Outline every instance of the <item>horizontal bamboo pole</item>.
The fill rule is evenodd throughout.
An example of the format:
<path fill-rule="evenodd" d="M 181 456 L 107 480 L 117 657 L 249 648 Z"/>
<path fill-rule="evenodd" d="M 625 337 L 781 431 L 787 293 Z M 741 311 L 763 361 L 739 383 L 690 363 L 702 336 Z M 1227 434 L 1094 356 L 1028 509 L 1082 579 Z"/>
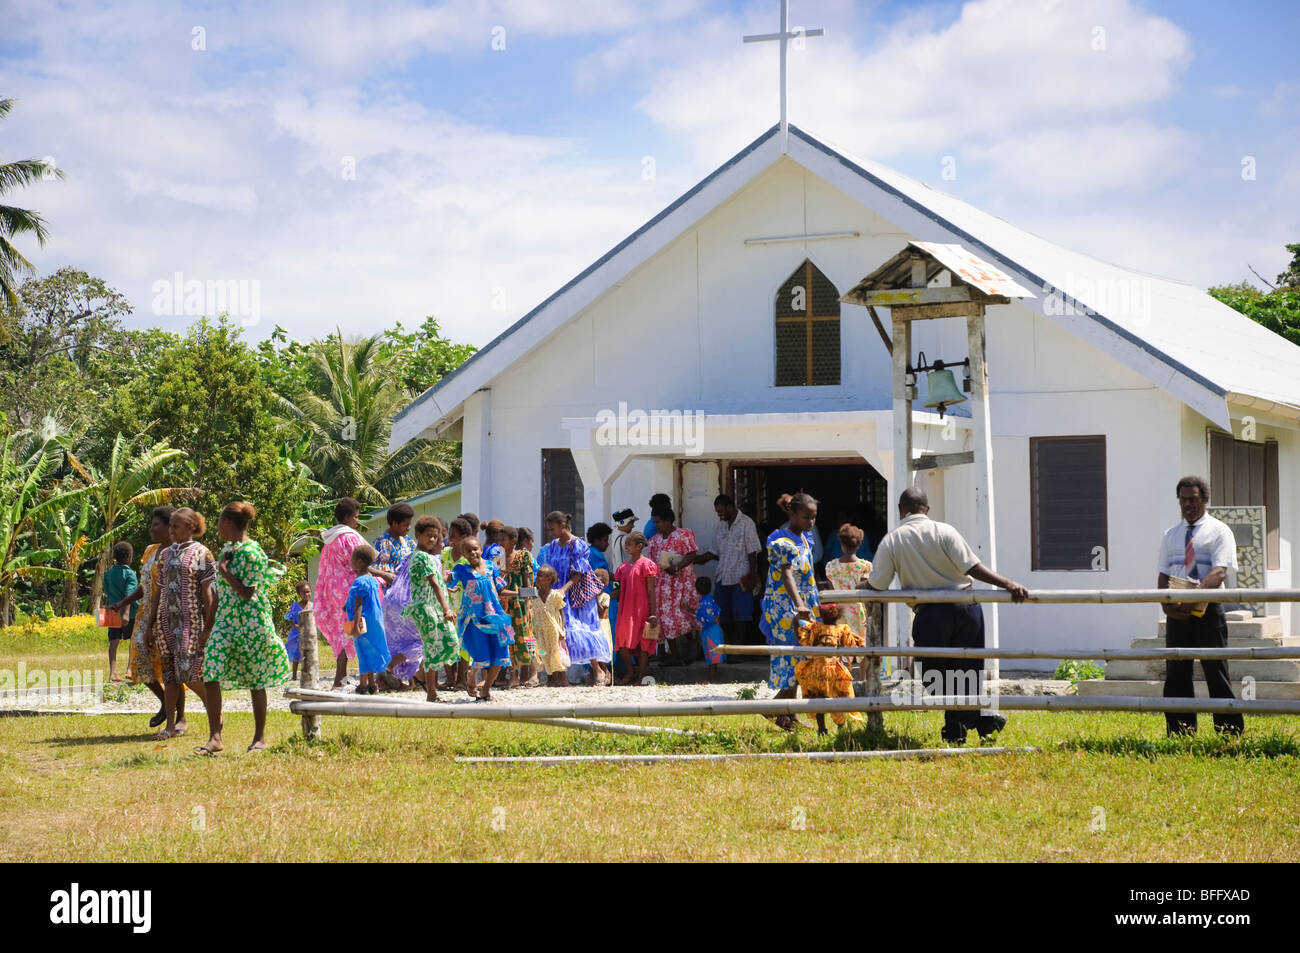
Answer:
<path fill-rule="evenodd" d="M 978 747 L 853 751 L 771 752 L 708 754 L 610 754 L 551 756 L 458 757 L 454 761 L 461 763 L 506 765 L 515 764 L 556 765 L 577 762 L 617 763 L 638 763 L 649 764 L 683 762 L 709 762 L 755 760 L 802 760 L 840 762 L 862 760 L 925 760 L 963 756 L 985 756 L 1007 754 L 1041 753 L 1041 749 L 1033 746 L 1019 747 Z"/>
<path fill-rule="evenodd" d="M 515 720 L 547 726 L 562 727 L 585 731 L 642 736 L 652 736 L 665 734 L 691 735 L 695 732 L 664 726 L 641 726 L 562 717 L 554 718 L 520 718 Z M 373 702 L 371 698 L 354 698 L 338 693 L 319 690 L 292 688 L 284 691 L 286 697 L 311 701 L 335 702 L 341 700 L 350 700 L 359 706 Z M 380 704 L 402 704 L 422 707 L 430 704 L 422 698 L 398 698 L 384 699 Z"/>
<path fill-rule="evenodd" d="M 1030 589 L 1027 604 L 1058 604 L 1197 603 L 1201 602 L 1232 603 L 1271 603 L 1300 601 L 1300 589 L 1094 589 L 1064 590 Z M 1011 593 L 1000 589 L 908 589 L 886 590 L 855 589 L 851 590 L 827 590 L 817 593 L 821 602 L 868 602 L 923 604 L 1012 603 Z"/>
<path fill-rule="evenodd" d="M 748 645 L 723 645 L 717 649 L 724 654 L 764 656 L 840 657 L 908 656 L 918 658 L 1021 659 L 1077 659 L 1103 661 L 1114 660 L 1205 659 L 1300 659 L 1300 647 L 1153 648 L 1149 649 L 1030 649 L 899 646 L 837 647 L 817 646 Z"/>
<path fill-rule="evenodd" d="M 1067 710 L 1074 711 L 1197 712 L 1259 714 L 1300 714 L 1300 700 L 1253 700 L 1206 698 L 1172 698 L 1133 696 L 1012 696 L 988 694 L 984 696 L 927 696 L 901 693 L 897 700 L 891 696 L 824 699 L 704 700 L 670 703 L 594 703 L 570 705 L 436 705 L 419 706 L 390 703 L 338 701 L 334 702 L 292 701 L 289 709 L 294 713 L 357 716 L 413 717 L 440 719 L 477 718 L 510 721 L 563 717 L 697 717 L 743 715 L 770 716 L 846 712 L 929 710 L 968 710 L 995 707 L 1001 711 Z"/>

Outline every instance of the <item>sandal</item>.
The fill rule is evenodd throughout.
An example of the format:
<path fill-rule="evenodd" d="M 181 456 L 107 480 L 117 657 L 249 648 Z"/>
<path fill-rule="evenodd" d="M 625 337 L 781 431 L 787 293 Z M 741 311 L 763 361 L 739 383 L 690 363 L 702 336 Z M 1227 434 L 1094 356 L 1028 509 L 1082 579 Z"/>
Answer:
<path fill-rule="evenodd" d="M 148 726 L 150 728 L 157 728 L 165 722 L 167 717 L 165 710 L 161 710 L 149 719 Z"/>
<path fill-rule="evenodd" d="M 221 749 L 214 749 L 210 748 L 205 744 L 194 749 L 195 754 L 203 757 L 214 758 L 219 754 Z"/>

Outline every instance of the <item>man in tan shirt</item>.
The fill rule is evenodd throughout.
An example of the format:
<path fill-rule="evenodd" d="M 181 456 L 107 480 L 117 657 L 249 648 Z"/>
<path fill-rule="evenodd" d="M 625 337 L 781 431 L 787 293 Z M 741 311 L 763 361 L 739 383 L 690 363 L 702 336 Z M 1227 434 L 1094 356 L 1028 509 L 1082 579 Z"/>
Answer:
<path fill-rule="evenodd" d="M 970 587 L 972 578 L 1010 591 L 1014 602 L 1024 602 L 1029 590 L 985 567 L 968 543 L 953 526 L 930 519 L 927 494 L 916 488 L 907 488 L 900 496 L 898 507 L 900 523 L 884 537 L 876 551 L 871 572 L 865 581 L 870 589 L 887 590 L 896 574 L 904 589 L 964 589 Z M 984 620 L 980 603 L 949 604 L 928 602 L 917 607 L 912 625 L 912 641 L 915 646 L 984 647 Z M 923 660 L 923 682 L 930 683 L 938 676 L 941 694 L 982 694 L 982 664 L 975 660 L 947 658 Z M 1007 723 L 1004 715 L 983 715 L 974 710 L 946 710 L 942 738 L 949 743 L 964 744 L 968 731 L 974 727 L 982 738 L 1001 729 Z"/>

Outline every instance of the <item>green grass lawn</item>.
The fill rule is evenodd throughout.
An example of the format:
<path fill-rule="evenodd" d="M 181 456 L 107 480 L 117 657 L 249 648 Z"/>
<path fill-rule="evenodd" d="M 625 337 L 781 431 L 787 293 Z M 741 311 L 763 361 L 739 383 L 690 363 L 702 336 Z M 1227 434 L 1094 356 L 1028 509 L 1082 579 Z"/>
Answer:
<path fill-rule="evenodd" d="M 819 739 L 812 730 L 786 736 L 758 718 L 656 720 L 708 732 L 702 736 L 664 740 L 589 734 L 525 724 L 326 717 L 322 743 L 305 744 L 296 715 L 271 713 L 267 753 L 247 754 L 252 715 L 228 715 L 226 753 L 212 761 L 193 756 L 192 747 L 204 739 L 205 718 L 195 711 L 190 738 L 155 742 L 142 715 L 0 718 L 0 855 L 10 860 L 101 861 L 236 860 L 852 860 L 1090 860 L 1283 861 L 1300 855 L 1300 817 L 1294 809 L 1300 756 L 1300 717 L 1249 718 L 1244 739 L 1224 743 L 1207 726 L 1196 740 L 1167 741 L 1157 716 L 1122 713 L 1014 713 L 1000 744 L 1040 746 L 1042 754 L 934 761 L 822 763 L 776 761 L 639 765 L 493 766 L 454 764 L 456 755 L 680 751 L 763 751 L 828 748 L 940 746 L 941 713 L 889 713 L 883 738 L 849 731 Z M 81 648 L 47 653 L 66 664 Z M 0 649 L 0 667 L 13 664 L 12 646 Z"/>

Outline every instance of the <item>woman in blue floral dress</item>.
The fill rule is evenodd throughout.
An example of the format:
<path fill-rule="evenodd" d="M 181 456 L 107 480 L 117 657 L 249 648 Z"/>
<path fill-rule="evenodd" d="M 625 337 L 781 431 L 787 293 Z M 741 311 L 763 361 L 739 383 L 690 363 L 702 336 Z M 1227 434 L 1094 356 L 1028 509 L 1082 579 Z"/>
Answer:
<path fill-rule="evenodd" d="M 799 493 L 791 497 L 788 523 L 769 537 L 767 555 L 769 565 L 760 626 L 768 645 L 799 645 L 798 626 L 810 622 L 819 602 L 813 569 L 812 548 L 805 534 L 816 521 L 817 501 L 807 494 Z M 798 687 L 793 656 L 772 656 L 770 664 L 770 686 L 777 691 L 775 698 L 794 698 Z M 783 715 L 776 719 L 777 725 L 789 731 L 797 722 L 793 716 Z"/>

